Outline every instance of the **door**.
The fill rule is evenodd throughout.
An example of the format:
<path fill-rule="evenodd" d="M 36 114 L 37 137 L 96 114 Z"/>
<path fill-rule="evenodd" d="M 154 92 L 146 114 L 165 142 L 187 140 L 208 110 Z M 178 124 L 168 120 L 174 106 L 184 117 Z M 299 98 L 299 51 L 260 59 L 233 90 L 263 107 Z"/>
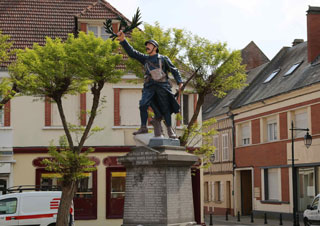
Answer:
<path fill-rule="evenodd" d="M 14 218 L 17 216 L 18 206 L 18 199 L 14 197 L 10 198 L 0 199 L 0 225 L 3 226 L 17 226 L 19 225 L 19 221 Z"/>
<path fill-rule="evenodd" d="M 7 184 L 7 179 L 0 178 L 0 195 L 6 194 Z"/>
<path fill-rule="evenodd" d="M 243 170 L 245 171 L 241 171 L 241 203 L 242 215 L 250 215 L 252 211 L 252 181 L 251 170 Z"/>

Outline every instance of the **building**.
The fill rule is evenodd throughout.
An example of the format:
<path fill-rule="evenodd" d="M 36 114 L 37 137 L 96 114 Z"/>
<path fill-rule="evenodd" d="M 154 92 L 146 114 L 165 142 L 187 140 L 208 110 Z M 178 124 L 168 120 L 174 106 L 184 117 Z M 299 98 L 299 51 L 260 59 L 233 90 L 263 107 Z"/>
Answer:
<path fill-rule="evenodd" d="M 319 193 L 319 170 L 320 160 L 318 152 L 320 124 L 318 118 L 320 111 L 320 101 L 319 97 L 320 91 L 320 68 L 319 63 L 320 47 L 318 41 L 320 37 L 320 7 L 309 7 L 307 14 L 308 42 L 296 38 L 292 46 L 282 48 L 278 53 L 258 74 L 255 78 L 233 102 L 231 107 L 235 125 L 235 150 L 234 193 L 235 197 L 234 212 L 245 215 L 253 213 L 257 214 L 266 212 L 276 214 L 283 213 L 290 215 L 293 211 L 293 199 L 297 199 L 297 208 L 301 213 L 311 201 L 315 194 Z M 291 166 L 292 162 L 292 149 L 291 122 L 294 128 L 308 128 L 313 138 L 312 146 L 308 149 L 304 145 L 303 137 L 306 131 L 294 131 L 294 154 L 297 183 L 293 184 L 292 177 L 293 171 Z M 297 193 L 293 192 L 293 186 L 297 186 Z"/>
<path fill-rule="evenodd" d="M 106 99 L 105 106 L 95 120 L 95 124 L 105 128 L 102 132 L 94 135 L 86 142 L 86 146 L 95 147 L 95 151 L 90 158 L 96 162 L 97 171 L 88 174 L 88 178 L 81 180 L 75 199 L 74 197 L 76 225 L 120 225 L 122 220 L 124 196 L 125 168 L 117 163 L 117 157 L 128 153 L 135 144 L 132 134 L 140 125 L 138 102 L 141 96 L 142 82 L 132 83 L 127 82 L 138 79 L 134 74 L 126 74 L 120 83 L 114 84 L 106 84 L 102 94 Z M 57 141 L 64 132 L 57 111 L 56 105 L 47 100 L 39 100 L 35 102 L 33 97 L 17 96 L 6 105 L 1 115 L 0 138 L 1 143 L 0 154 L 0 186 L 7 187 L 19 185 L 34 185 L 49 186 L 58 184 L 59 175 L 45 170 L 40 161 L 48 156 L 47 151 L 51 140 Z M 35 42 L 43 46 L 46 36 L 66 39 L 68 34 L 80 30 L 85 32 L 92 31 L 98 36 L 105 39 L 109 36 L 104 32 L 103 23 L 107 18 L 115 19 L 118 15 L 125 17 L 107 2 L 100 0 L 43 0 L 2 0 L 0 4 L 0 29 L 4 34 L 8 34 L 14 42 L 14 48 L 22 49 L 26 47 L 31 48 Z M 64 100 L 64 105 L 67 106 L 66 115 L 70 122 L 77 125 L 86 125 L 87 117 L 77 117 L 82 112 L 91 108 L 91 95 L 87 94 L 71 96 Z M 184 118 L 191 118 L 197 96 L 193 94 L 183 96 Z M 8 76 L 7 63 L 1 65 L 0 76 L 4 77 Z M 113 20 L 113 26 L 116 30 L 118 25 L 116 20 Z M 181 131 L 183 127 L 183 121 L 176 128 Z"/>
<path fill-rule="evenodd" d="M 243 90 L 232 90 L 224 97 L 220 99 L 211 95 L 206 96 L 205 103 L 203 107 L 203 120 L 207 120 L 211 118 L 215 118 L 218 121 L 211 126 L 218 132 L 213 138 L 213 144 L 216 148 L 215 153 L 212 159 L 212 165 L 204 171 L 204 212 L 207 214 L 212 212 L 217 215 L 234 214 L 234 197 L 233 192 L 235 188 L 233 183 L 234 177 L 234 142 L 233 138 L 235 133 L 234 126 L 234 116 L 230 109 L 232 103 Z M 247 84 L 250 84 L 264 67 L 268 64 L 269 60 L 252 40 L 245 48 L 241 50 L 243 60 L 242 63 L 246 64 L 247 76 Z"/>

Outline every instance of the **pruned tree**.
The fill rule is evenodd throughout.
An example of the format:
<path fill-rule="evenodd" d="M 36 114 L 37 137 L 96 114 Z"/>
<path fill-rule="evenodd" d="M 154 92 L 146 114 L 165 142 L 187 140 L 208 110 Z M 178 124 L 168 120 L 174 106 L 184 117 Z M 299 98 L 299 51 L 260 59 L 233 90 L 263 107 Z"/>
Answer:
<path fill-rule="evenodd" d="M 80 31 L 79 37 L 75 38 L 70 34 L 65 43 L 58 39 L 46 38 L 46 43 L 43 47 L 35 43 L 32 49 L 25 49 L 17 54 L 18 59 L 15 69 L 19 68 L 20 74 L 26 74 L 25 79 L 19 83 L 20 90 L 23 94 L 28 95 L 46 97 L 50 98 L 57 106 L 65 134 L 64 138 L 60 141 L 60 148 L 51 147 L 49 152 L 53 158 L 48 159 L 44 162 L 49 170 L 61 173 L 62 177 L 61 185 L 62 187 L 62 195 L 59 207 L 56 226 L 63 226 L 68 225 L 68 218 L 70 205 L 76 191 L 78 182 L 83 176 L 83 172 L 93 170 L 93 163 L 87 156 L 90 150 L 83 153 L 83 148 L 86 140 L 90 134 L 101 100 L 101 91 L 106 83 L 113 83 L 119 81 L 123 72 L 118 66 L 122 63 L 122 55 L 118 53 L 119 43 L 95 37 L 93 33 L 86 34 Z M 89 114 L 88 122 L 85 127 L 78 126 L 77 132 L 81 131 L 81 138 L 76 144 L 74 138 L 71 134 L 75 127 L 70 127 L 67 120 L 62 99 L 67 95 L 74 95 L 88 91 L 88 88 L 92 95 L 92 104 Z"/>

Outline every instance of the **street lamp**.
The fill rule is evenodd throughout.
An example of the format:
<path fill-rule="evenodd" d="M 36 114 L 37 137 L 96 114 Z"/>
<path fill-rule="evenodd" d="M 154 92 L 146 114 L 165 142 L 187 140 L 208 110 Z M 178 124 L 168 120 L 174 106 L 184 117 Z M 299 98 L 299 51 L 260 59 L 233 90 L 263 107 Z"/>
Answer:
<path fill-rule="evenodd" d="M 294 163 L 294 132 L 292 131 L 307 131 L 306 135 L 304 137 L 304 142 L 306 147 L 308 148 L 311 146 L 312 142 L 312 137 L 309 133 L 309 129 L 307 127 L 306 129 L 300 128 L 294 128 L 294 125 L 292 120 L 291 125 L 291 133 L 292 151 L 292 175 L 293 193 L 293 226 L 299 226 L 299 221 L 297 221 L 297 183 L 296 185 L 297 178 L 296 171 Z"/>

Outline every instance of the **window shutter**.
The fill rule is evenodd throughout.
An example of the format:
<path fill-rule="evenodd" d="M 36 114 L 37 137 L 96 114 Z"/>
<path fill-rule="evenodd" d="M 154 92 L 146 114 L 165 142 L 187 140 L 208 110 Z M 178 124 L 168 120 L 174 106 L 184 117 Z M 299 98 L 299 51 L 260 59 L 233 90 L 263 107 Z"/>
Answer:
<path fill-rule="evenodd" d="M 214 191 L 215 193 L 214 188 L 214 182 L 211 182 L 211 201 L 215 201 L 215 198 L 214 193 L 215 195 Z"/>
<path fill-rule="evenodd" d="M 221 201 L 225 200 L 224 199 L 224 182 L 221 181 L 220 184 L 220 197 L 221 195 L 220 200 Z"/>

